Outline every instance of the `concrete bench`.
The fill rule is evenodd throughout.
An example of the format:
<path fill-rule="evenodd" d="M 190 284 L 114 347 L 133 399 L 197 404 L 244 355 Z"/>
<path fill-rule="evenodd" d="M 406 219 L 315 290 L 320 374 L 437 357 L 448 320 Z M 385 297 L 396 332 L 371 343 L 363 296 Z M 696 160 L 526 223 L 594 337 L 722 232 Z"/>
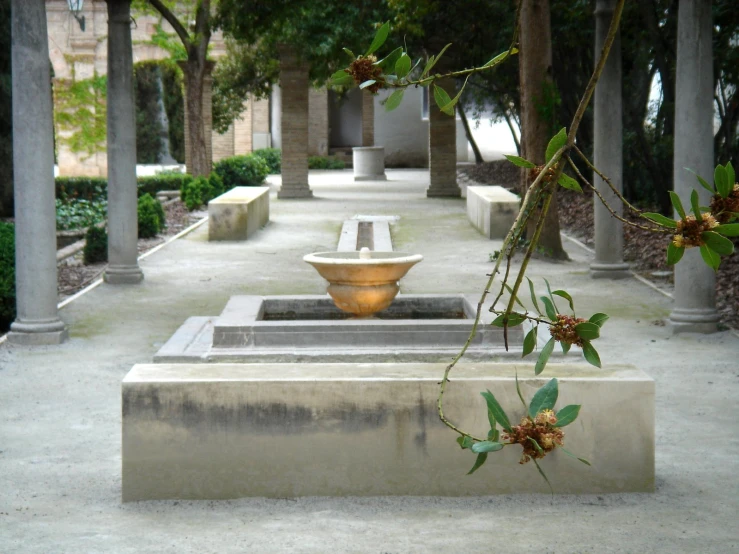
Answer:
<path fill-rule="evenodd" d="M 224 364 L 136 364 L 122 382 L 122 495 L 124 501 L 167 499 L 226 499 L 252 496 L 265 497 L 397 495 L 454 496 L 550 492 L 534 467 L 520 467 L 521 447 L 513 447 L 493 455 L 476 479 L 466 476 L 476 457 L 468 451 L 462 451 L 455 442 L 456 435 L 440 423 L 436 409 L 439 382 L 445 363 Z M 584 364 L 548 364 L 546 377 L 523 376 L 521 364 L 459 364 L 445 396 L 445 410 L 459 426 L 484 437 L 489 425 L 481 392 L 490 388 L 515 423 L 522 415 L 514 378 L 517 368 L 522 393 L 526 399 L 553 376 L 560 379 L 559 409 L 568 404 L 583 404 L 579 419 L 565 429 L 565 447 L 593 463 L 589 468 L 557 450 L 541 462 L 556 491 L 563 494 L 591 494 L 654 491 L 654 381 L 633 366 L 615 366 L 601 370 Z"/>
<path fill-rule="evenodd" d="M 226 241 L 245 240 L 269 221 L 269 187 L 235 187 L 229 191 L 212 200 L 208 203 L 209 225 L 209 241 Z"/>
<path fill-rule="evenodd" d="M 468 218 L 474 227 L 490 239 L 503 239 L 513 224 L 518 213 L 520 202 L 519 197 L 500 186 L 469 186 L 467 190 L 467 210 Z"/>

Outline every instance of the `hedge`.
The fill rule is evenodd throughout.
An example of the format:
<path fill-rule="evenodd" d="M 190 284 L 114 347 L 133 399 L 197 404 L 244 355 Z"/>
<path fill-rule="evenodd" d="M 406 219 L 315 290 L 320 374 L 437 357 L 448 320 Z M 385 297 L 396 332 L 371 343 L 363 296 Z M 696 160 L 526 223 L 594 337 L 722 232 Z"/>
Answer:
<path fill-rule="evenodd" d="M 55 181 L 56 187 L 56 198 L 63 202 L 67 202 L 72 199 L 97 200 L 107 195 L 107 179 L 91 177 L 57 177 Z M 157 192 L 165 190 L 180 190 L 184 184 L 192 180 L 192 176 L 187 174 L 169 173 L 137 178 L 138 197 L 148 193 L 152 196 L 156 196 Z"/>
<path fill-rule="evenodd" d="M 0 333 L 7 331 L 16 316 L 15 271 L 15 248 L 14 227 L 11 223 L 0 222 Z"/>

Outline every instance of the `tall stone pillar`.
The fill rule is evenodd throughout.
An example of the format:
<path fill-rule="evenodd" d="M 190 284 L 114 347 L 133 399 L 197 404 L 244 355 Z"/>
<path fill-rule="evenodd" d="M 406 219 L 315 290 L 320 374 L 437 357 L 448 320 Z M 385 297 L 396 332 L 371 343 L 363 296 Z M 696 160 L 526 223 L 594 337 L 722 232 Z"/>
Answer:
<path fill-rule="evenodd" d="M 15 216 L 16 280 L 17 316 L 8 335 L 9 342 L 32 345 L 59 344 L 67 338 L 67 330 L 58 315 L 57 299 L 56 235 L 53 132 L 50 70 L 45 5 L 44 0 L 11 0 L 13 145 Z"/>
<path fill-rule="evenodd" d="M 461 190 L 457 183 L 456 158 L 456 120 L 454 116 L 450 116 L 440 111 L 438 107 L 430 97 L 429 106 L 429 167 L 430 185 L 427 191 L 427 197 L 461 197 Z M 443 88 L 452 97 L 456 96 L 454 79 L 441 79 L 437 84 Z M 433 91 L 429 90 L 430 96 L 433 96 Z"/>
<path fill-rule="evenodd" d="M 615 39 L 594 94 L 594 164 L 607 176 L 618 191 L 622 191 L 623 170 L 622 153 L 622 80 L 620 34 Z M 594 278 L 624 278 L 629 276 L 629 266 L 623 260 L 623 230 L 622 223 L 612 216 L 606 207 L 596 198 L 594 202 L 595 246 L 595 260 L 590 266 L 590 275 Z M 603 47 L 613 15 L 616 0 L 597 0 L 595 12 L 596 24 L 595 54 L 597 59 Z M 597 189 L 616 213 L 622 214 L 623 207 L 621 202 L 605 181 L 594 174 L 594 183 Z"/>
<path fill-rule="evenodd" d="M 212 113 L 212 90 L 213 80 L 212 73 L 215 66 L 215 62 L 209 60 L 205 62 L 205 74 L 203 80 L 202 114 L 204 125 L 206 156 L 209 168 L 212 168 L 213 158 L 213 136 Z M 188 169 L 191 167 L 191 146 L 189 134 L 189 122 L 186 90 L 191 85 L 187 82 L 188 76 L 188 72 L 184 70 L 186 62 L 181 61 L 177 63 L 183 70 L 183 75 L 185 91 L 183 95 L 184 107 L 184 129 L 185 151 L 185 164 Z"/>
<path fill-rule="evenodd" d="M 710 181 L 713 174 L 713 80 L 711 0 L 680 0 L 678 18 L 674 158 L 674 189 L 681 199 L 684 206 L 690 206 L 691 189 L 698 190 L 700 205 L 708 205 L 710 194 L 699 186 L 694 176 L 683 168 L 689 167 Z M 697 247 L 686 250 L 682 260 L 675 266 L 675 306 L 669 318 L 675 332 L 697 332 L 708 333 L 717 331 L 718 314 L 715 303 L 715 273 L 703 262 Z"/>
<path fill-rule="evenodd" d="M 270 99 L 270 127 L 272 147 L 282 149 L 282 95 L 280 86 L 276 84 L 273 87 Z"/>
<path fill-rule="evenodd" d="M 309 84 L 307 68 L 301 65 L 294 50 L 286 47 L 280 47 L 280 79 L 282 112 L 281 117 L 282 161 L 282 185 L 277 198 L 308 198 L 314 196 L 308 184 L 308 156 Z"/>
<path fill-rule="evenodd" d="M 113 284 L 131 284 L 140 282 L 144 277 L 138 263 L 137 241 L 138 237 L 136 163 L 136 136 L 132 54 L 130 6 L 131 0 L 108 0 L 108 56 L 107 65 L 108 77 L 107 142 L 108 164 L 108 266 L 104 275 L 105 282 Z"/>
<path fill-rule="evenodd" d="M 375 96 L 365 89 L 362 93 L 362 147 L 370 147 L 375 145 L 374 132 L 374 108 Z"/>

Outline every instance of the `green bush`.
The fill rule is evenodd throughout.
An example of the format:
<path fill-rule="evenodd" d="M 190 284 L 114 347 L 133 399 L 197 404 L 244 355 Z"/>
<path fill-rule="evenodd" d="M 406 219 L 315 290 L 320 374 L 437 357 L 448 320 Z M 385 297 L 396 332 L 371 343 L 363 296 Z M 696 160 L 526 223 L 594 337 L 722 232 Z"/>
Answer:
<path fill-rule="evenodd" d="M 85 177 L 57 177 L 55 180 L 56 198 L 66 203 L 72 200 L 80 200 L 97 201 L 106 199 L 107 195 L 107 181 L 105 178 Z"/>
<path fill-rule="evenodd" d="M 138 236 L 141 238 L 150 238 L 156 236 L 161 230 L 164 217 L 160 203 L 147 193 L 140 197 L 138 201 Z"/>
<path fill-rule="evenodd" d="M 154 197 L 159 191 L 181 190 L 184 183 L 191 181 L 193 178 L 191 175 L 179 173 L 161 173 L 153 176 L 141 177 L 137 178 L 138 196 L 140 197 L 147 193 Z"/>
<path fill-rule="evenodd" d="M 335 170 L 344 169 L 346 164 L 343 161 L 333 157 L 315 156 L 310 156 L 308 159 L 308 165 L 309 169 Z"/>
<path fill-rule="evenodd" d="M 213 171 L 217 173 L 223 181 L 225 190 L 229 190 L 234 187 L 239 186 L 260 186 L 269 172 L 269 167 L 264 159 L 258 156 L 250 155 L 245 156 L 235 156 L 223 159 L 214 165 Z"/>
<path fill-rule="evenodd" d="M 281 173 L 281 150 L 276 148 L 264 148 L 253 151 L 251 155 L 261 158 L 267 163 L 269 170 L 269 174 L 277 174 Z"/>
<path fill-rule="evenodd" d="M 108 258 L 108 236 L 104 227 L 90 226 L 85 235 L 85 246 L 83 252 L 83 259 L 85 264 L 90 264 L 102 262 L 107 262 Z"/>
<path fill-rule="evenodd" d="M 104 221 L 107 215 L 107 201 L 104 196 L 102 199 L 93 200 L 79 199 L 56 200 L 56 226 L 57 230 L 81 229 Z"/>
<path fill-rule="evenodd" d="M 181 199 L 185 204 L 188 210 L 192 211 L 205 204 L 214 197 L 214 190 L 213 186 L 209 180 L 201 176 L 185 184 L 181 190 Z"/>
<path fill-rule="evenodd" d="M 212 172 L 208 178 L 208 181 L 210 185 L 212 190 L 211 192 L 212 196 L 203 202 L 206 203 L 216 197 L 221 195 L 225 192 L 225 188 L 224 183 L 222 179 L 216 172 Z"/>
<path fill-rule="evenodd" d="M 15 251 L 14 226 L 9 223 L 0 222 L 0 332 L 4 332 L 8 330 L 10 325 L 16 317 L 15 272 Z"/>

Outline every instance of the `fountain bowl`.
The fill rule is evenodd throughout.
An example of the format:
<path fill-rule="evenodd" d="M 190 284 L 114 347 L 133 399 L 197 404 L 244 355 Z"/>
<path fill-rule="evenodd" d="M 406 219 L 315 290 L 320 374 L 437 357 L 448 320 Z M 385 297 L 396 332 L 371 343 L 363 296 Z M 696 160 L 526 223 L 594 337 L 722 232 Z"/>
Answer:
<path fill-rule="evenodd" d="M 357 252 L 319 252 L 306 255 L 303 260 L 312 265 L 329 284 L 327 291 L 338 308 L 357 317 L 368 317 L 389 307 L 399 291 L 398 281 L 409 271 L 411 267 L 423 259 L 423 255 L 394 252 L 374 252 L 364 248 Z"/>

